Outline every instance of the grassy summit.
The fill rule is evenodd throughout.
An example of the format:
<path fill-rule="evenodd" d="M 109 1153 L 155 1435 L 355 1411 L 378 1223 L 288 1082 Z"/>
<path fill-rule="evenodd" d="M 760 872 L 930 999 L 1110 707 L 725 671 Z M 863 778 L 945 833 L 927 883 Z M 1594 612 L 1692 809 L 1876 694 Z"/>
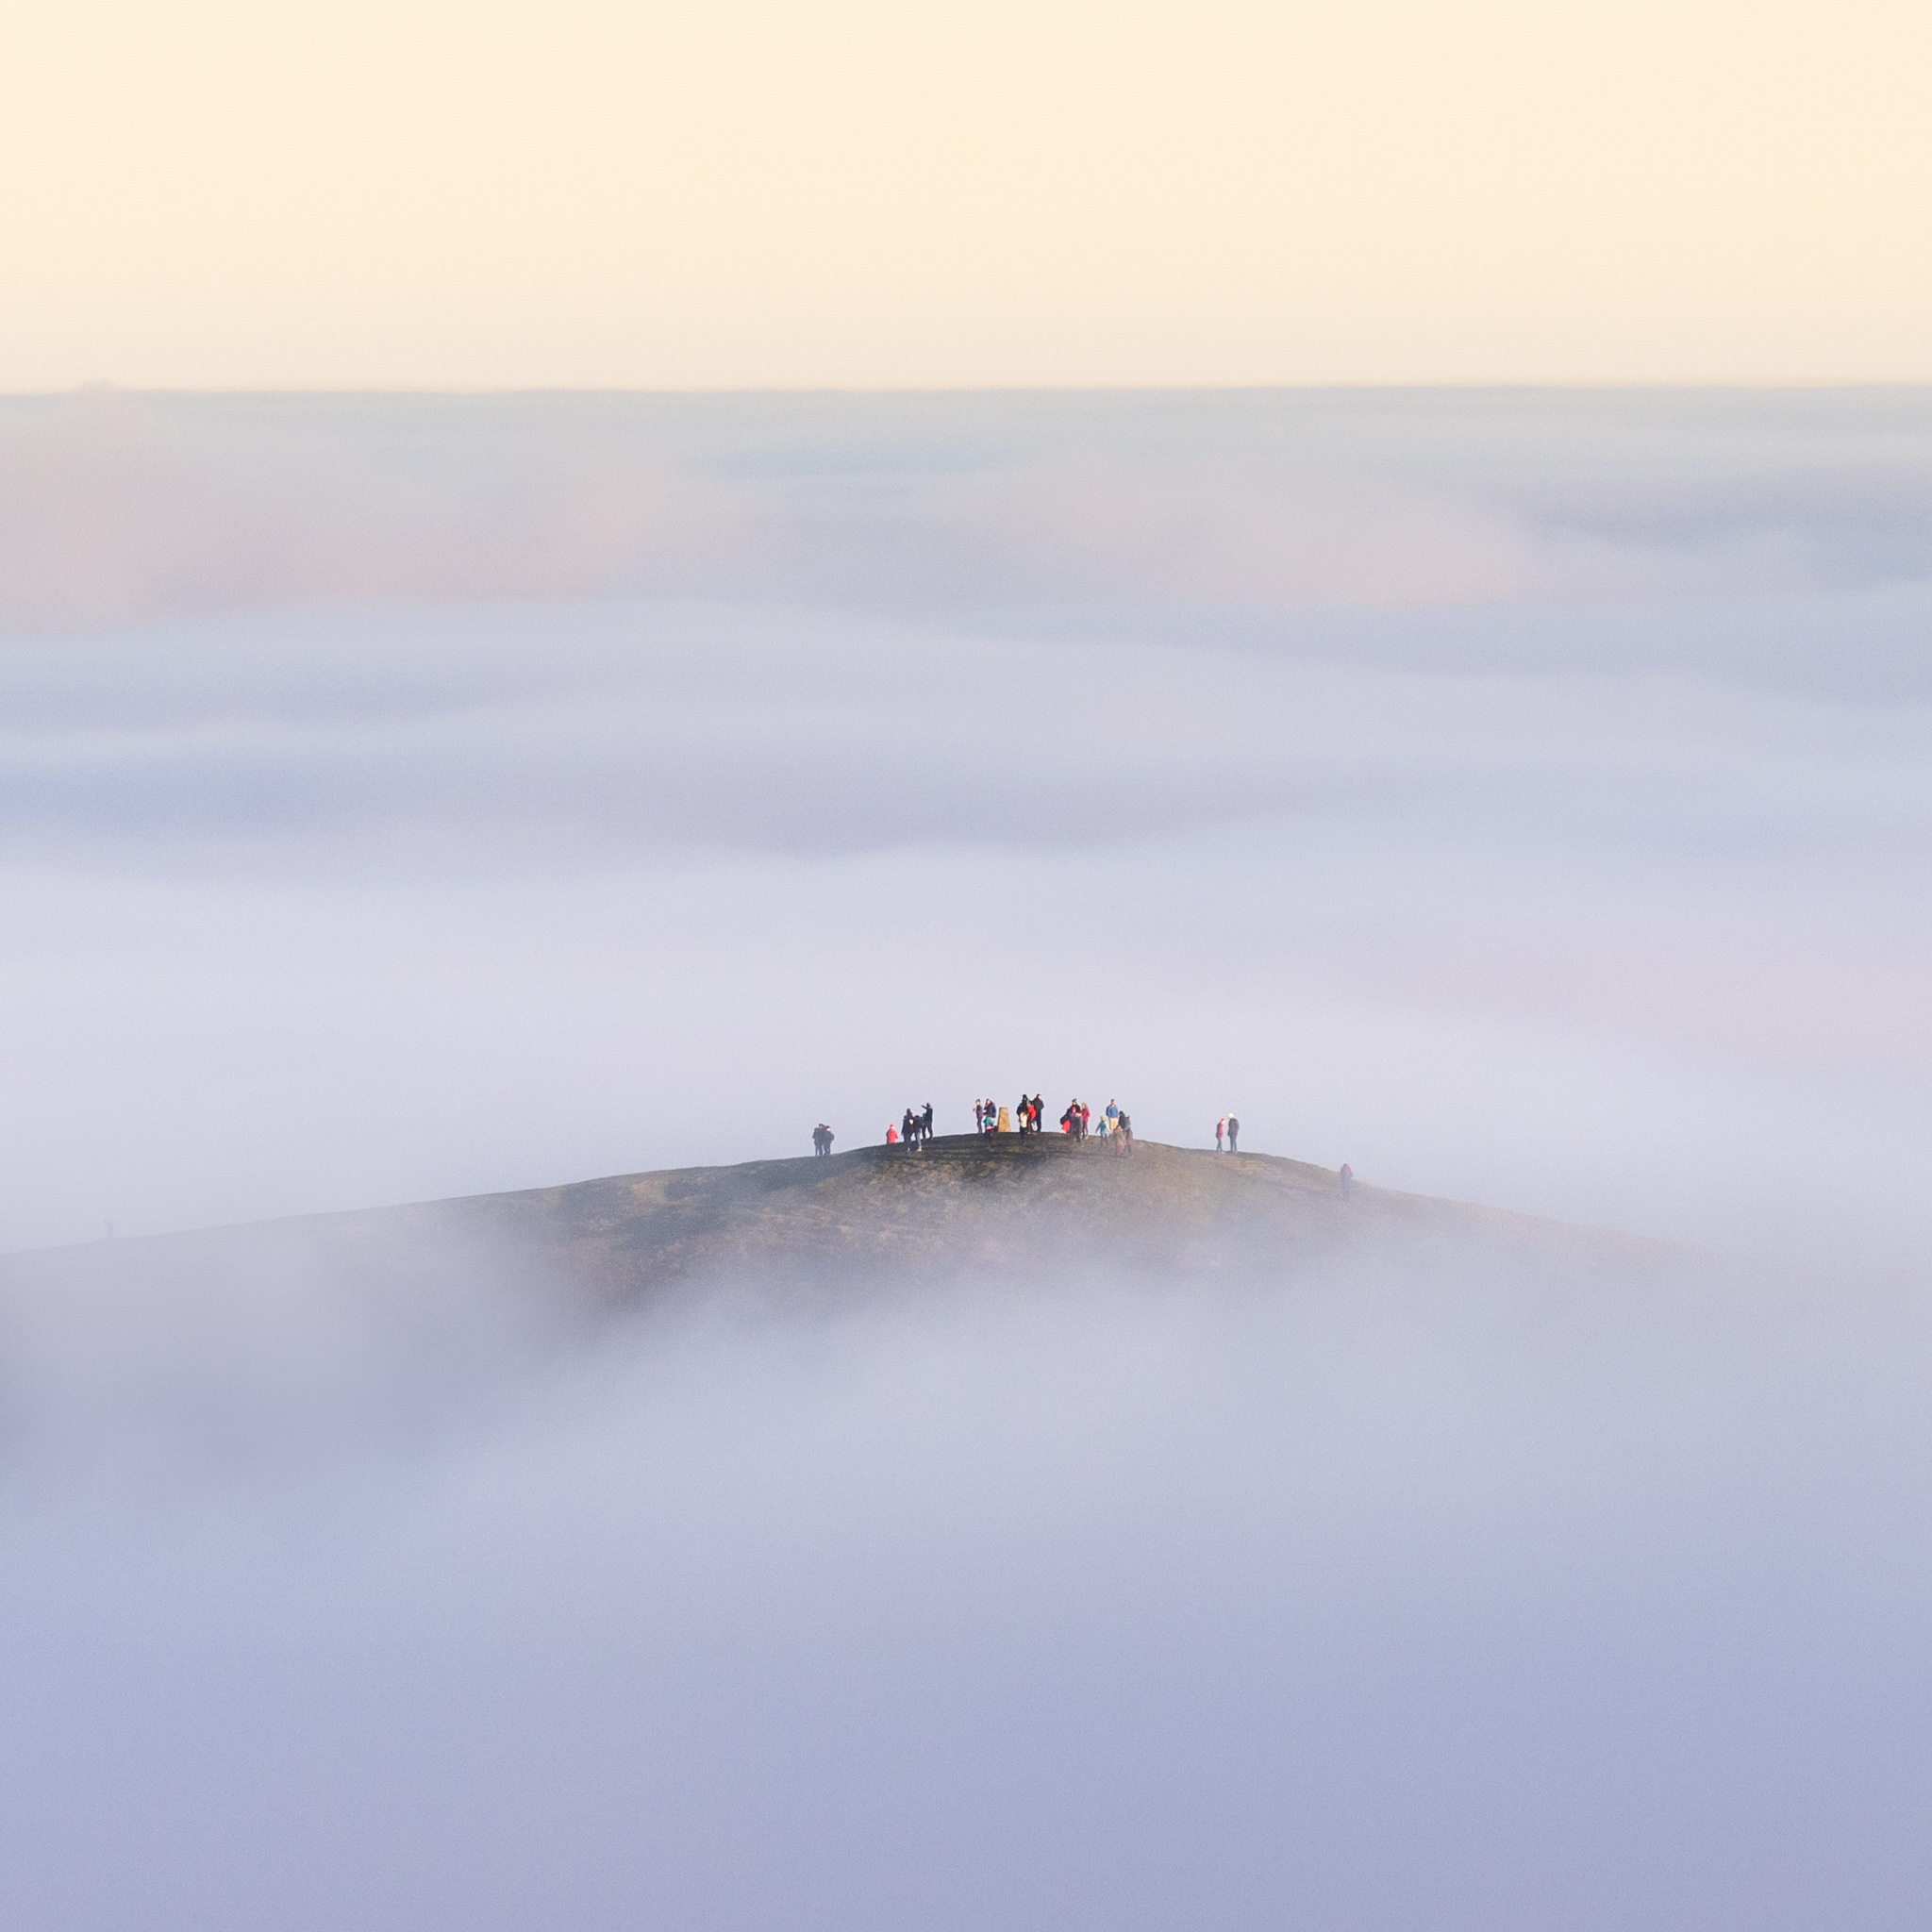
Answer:
<path fill-rule="evenodd" d="M 1345 1197 L 1335 1172 L 1259 1154 L 1222 1155 L 1143 1142 L 1124 1156 L 1097 1139 L 941 1136 L 920 1152 L 872 1145 L 834 1155 L 622 1175 L 538 1190 L 314 1217 L 62 1251 L 69 1262 L 129 1275 L 145 1265 L 214 1268 L 231 1279 L 293 1263 L 367 1278 L 452 1269 L 454 1257 L 490 1255 L 604 1305 L 630 1303 L 701 1278 L 844 1284 L 874 1279 L 938 1280 L 965 1269 L 1024 1281 L 1031 1271 L 1065 1268 L 1189 1274 L 1231 1268 L 1274 1274 L 1399 1253 L 1476 1267 L 1502 1264 L 1654 1272 L 1670 1258 L 1661 1245 L 1359 1184 Z M 0 1279 L 30 1279 L 58 1259 L 53 1254 L 0 1263 Z"/>

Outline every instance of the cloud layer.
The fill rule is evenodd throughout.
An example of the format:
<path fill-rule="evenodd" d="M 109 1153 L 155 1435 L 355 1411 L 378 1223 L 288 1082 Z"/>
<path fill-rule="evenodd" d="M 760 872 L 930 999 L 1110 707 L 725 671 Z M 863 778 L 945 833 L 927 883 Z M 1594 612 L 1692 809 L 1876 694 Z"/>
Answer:
<path fill-rule="evenodd" d="M 1841 591 L 1924 581 L 1932 566 L 1932 403 L 1922 390 L 1763 392 L 1495 391 L 852 396 L 152 397 L 110 391 L 0 402 L 0 625 L 58 625 L 264 604 L 641 593 L 949 608 L 1072 604 L 1146 623 L 1181 609 L 1229 620 L 1322 604 L 1415 605 Z"/>
<path fill-rule="evenodd" d="M 41 1396 L 1 1482 L 8 1841 L 0 1902 L 17 1922 L 110 1928 L 624 1926 L 1256 1925 L 1805 1927 L 1837 1912 L 1901 1929 L 1924 1918 L 1925 1739 L 1924 1309 L 1477 1282 L 1437 1272 L 1400 1285 L 1022 1287 L 928 1280 L 910 1297 L 818 1320 L 666 1318 L 455 1385 L 423 1305 L 335 1307 L 331 1347 L 291 1355 L 265 1315 L 315 1324 L 263 1281 L 253 1324 L 160 1279 L 173 1345 L 136 1362 L 110 1400 L 59 1366 L 100 1343 L 55 1308 L 9 1357 Z M 138 1456 L 99 1456 L 139 1398 L 149 1415 Z"/>
<path fill-rule="evenodd" d="M 1127 1096 L 1147 1133 L 1195 1143 L 1231 1105 L 1263 1145 L 1415 1186 L 1674 1235 L 1903 1263 L 1922 1250 L 1923 899 L 1932 443 L 1917 394 L 1412 395 L 75 400 L 7 405 L 0 794 L 17 1079 L 0 1240 L 14 1245 L 793 1150 L 821 1117 L 854 1141 L 926 1098 L 956 1126 L 974 1095 L 1021 1086 Z"/>
<path fill-rule="evenodd" d="M 585 1334 L 508 1255 L 410 1255 L 372 1274 L 277 1262 L 217 1277 L 130 1242 L 75 1250 L 58 1289 L 0 1294 L 0 1920 L 99 1932 L 277 1927 L 821 1926 L 1918 1927 L 1926 1918 L 1925 1127 L 1932 441 L 1921 395 L 1410 395 L 82 400 L 0 405 L 1 1248 L 803 1151 L 819 1118 L 855 1145 L 924 1099 L 955 1129 L 980 1093 L 1118 1094 L 1146 1137 L 1199 1144 L 1232 1106 L 1249 1148 L 1353 1164 L 1366 1178 L 1747 1250 L 1722 1289 L 1497 1280 L 1441 1260 L 1381 1278 L 1131 1280 L 1100 1251 L 1009 1280 L 912 1268 L 891 1294 L 812 1319 L 718 1298 Z"/>

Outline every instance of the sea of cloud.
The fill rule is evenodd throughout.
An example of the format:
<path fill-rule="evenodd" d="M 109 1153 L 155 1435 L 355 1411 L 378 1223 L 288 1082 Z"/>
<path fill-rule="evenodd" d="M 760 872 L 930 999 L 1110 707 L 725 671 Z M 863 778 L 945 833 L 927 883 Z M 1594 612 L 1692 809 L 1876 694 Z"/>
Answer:
<path fill-rule="evenodd" d="M 585 1335 L 503 1257 L 453 1256 L 376 1293 L 320 1275 L 10 1296 L 0 1309 L 0 1918 L 33 1926 L 1543 1926 L 1918 1925 L 1928 1907 L 1925 1453 L 1926 823 L 1932 812 L 1932 397 L 1857 394 L 42 399 L 0 404 L 1 1250 L 802 1150 L 817 1119 L 860 1143 L 912 1101 L 956 1130 L 978 1093 L 1120 1096 L 1147 1138 L 1200 1145 L 1232 1107 L 1251 1145 L 1404 1186 L 1711 1244 L 1750 1258 L 1703 1295 L 1459 1278 L 1237 1285 L 924 1281 L 837 1315 L 669 1308 Z"/>
<path fill-rule="evenodd" d="M 1899 1268 L 1924 1252 L 1925 839 L 1931 808 L 1932 400 L 1916 392 L 1242 396 L 49 398 L 0 406 L 0 930 L 8 964 L 0 1248 L 797 1151 L 821 1118 L 852 1145 L 926 1099 L 957 1129 L 980 1093 L 1121 1098 L 1151 1137 L 1200 1145 L 1231 1108 L 1254 1145 L 1402 1185 L 1690 1239 Z"/>
<path fill-rule="evenodd" d="M 434 1290 L 348 1307 L 309 1284 L 262 1283 L 248 1311 L 161 1270 L 132 1349 L 105 1337 L 111 1303 L 56 1298 L 9 1322 L 0 1582 L 0 1914 L 16 1925 L 210 1932 L 247 1928 L 961 1927 L 1738 1928 L 1920 1925 L 1932 1900 L 1923 1821 L 1931 1786 L 1925 1306 L 1907 1295 L 1765 1296 L 1419 1274 L 1409 1280 L 1031 1285 L 948 1279 L 809 1317 L 697 1301 L 572 1337 L 533 1325 L 489 1264 L 460 1323 Z"/>

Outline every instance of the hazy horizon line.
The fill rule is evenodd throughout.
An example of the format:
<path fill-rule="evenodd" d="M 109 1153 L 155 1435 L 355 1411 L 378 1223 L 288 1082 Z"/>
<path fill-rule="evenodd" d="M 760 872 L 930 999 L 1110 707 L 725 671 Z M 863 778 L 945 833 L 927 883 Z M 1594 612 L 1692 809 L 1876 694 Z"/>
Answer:
<path fill-rule="evenodd" d="M 1748 394 L 1932 391 L 1932 375 L 1885 377 L 1790 376 L 1772 378 L 1676 377 L 1638 380 L 1581 376 L 1569 378 L 1329 380 L 1226 382 L 1169 381 L 851 384 L 744 383 L 634 385 L 548 383 L 462 384 L 366 383 L 282 385 L 139 384 L 103 377 L 60 387 L 0 389 L 0 401 L 60 400 L 101 394 L 156 398 L 214 396 L 242 398 L 401 396 L 477 399 L 538 396 L 629 397 L 935 396 L 1130 395 L 1424 394 L 1594 393 L 1641 395 L 1715 392 Z"/>

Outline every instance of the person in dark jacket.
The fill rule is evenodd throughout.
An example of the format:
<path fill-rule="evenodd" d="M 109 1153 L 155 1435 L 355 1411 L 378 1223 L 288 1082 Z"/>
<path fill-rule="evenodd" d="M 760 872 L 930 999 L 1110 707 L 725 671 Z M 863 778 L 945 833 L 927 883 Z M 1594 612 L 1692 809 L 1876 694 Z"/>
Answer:
<path fill-rule="evenodd" d="M 835 1137 L 833 1132 L 825 1123 L 820 1123 L 815 1129 L 812 1137 L 815 1154 L 821 1157 L 828 1156 Z"/>
<path fill-rule="evenodd" d="M 1238 1118 L 1231 1114 L 1227 1118 L 1227 1151 L 1231 1154 L 1238 1152 L 1238 1141 L 1240 1124 Z"/>

